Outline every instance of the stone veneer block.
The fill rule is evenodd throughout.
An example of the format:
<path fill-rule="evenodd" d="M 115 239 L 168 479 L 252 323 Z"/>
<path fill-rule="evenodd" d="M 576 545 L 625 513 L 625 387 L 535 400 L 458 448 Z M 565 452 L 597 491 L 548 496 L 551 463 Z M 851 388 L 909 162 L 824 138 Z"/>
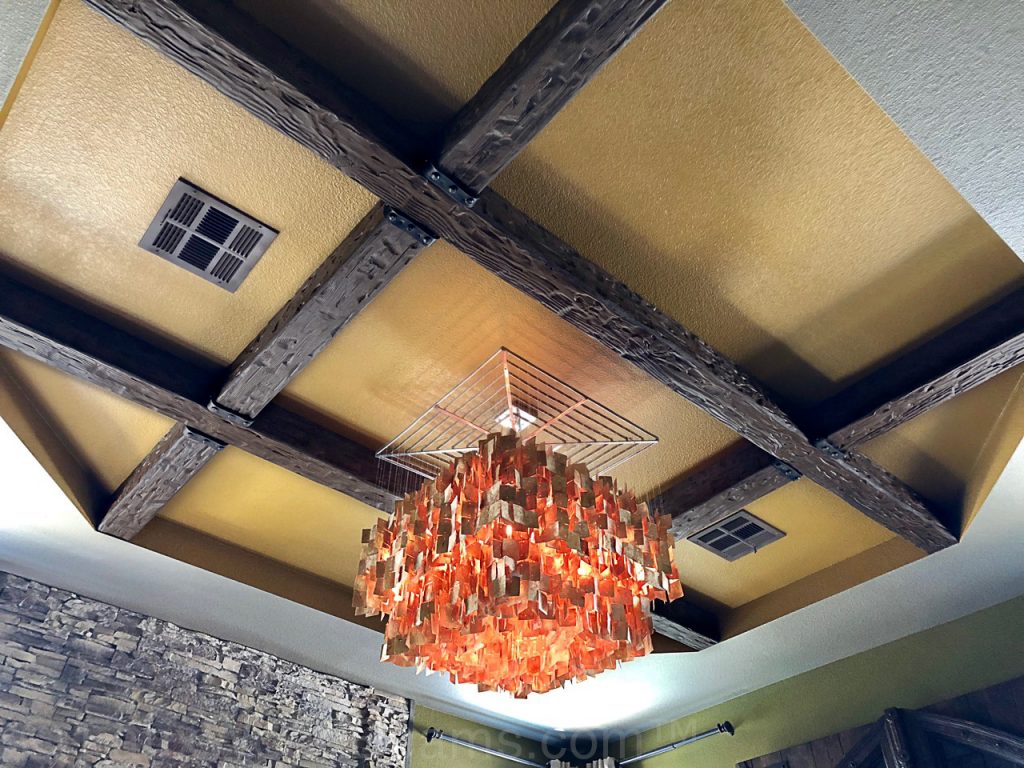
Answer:
<path fill-rule="evenodd" d="M 59 768 L 77 766 L 104 768 L 156 768 L 184 766 L 314 768 L 403 768 L 411 724 L 408 701 L 280 659 L 269 654 L 0 571 L 0 764 L 6 768 Z"/>

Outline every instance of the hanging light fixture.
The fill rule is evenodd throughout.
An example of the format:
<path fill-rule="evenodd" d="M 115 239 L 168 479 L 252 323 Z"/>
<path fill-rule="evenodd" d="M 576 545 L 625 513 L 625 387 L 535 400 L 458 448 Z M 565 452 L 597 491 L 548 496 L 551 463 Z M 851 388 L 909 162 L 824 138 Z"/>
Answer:
<path fill-rule="evenodd" d="M 651 599 L 672 600 L 682 596 L 667 516 L 656 519 L 630 492 L 620 492 L 611 477 L 592 478 L 583 464 L 570 462 L 565 454 L 507 429 L 480 440 L 475 451 L 462 454 L 416 491 L 397 501 L 393 515 L 363 533 L 363 552 L 355 587 L 355 606 L 359 615 L 388 615 L 382 659 L 395 664 L 448 673 L 453 682 L 475 683 L 480 690 L 505 690 L 520 698 L 589 677 L 650 652 L 652 628 L 648 610 Z"/>

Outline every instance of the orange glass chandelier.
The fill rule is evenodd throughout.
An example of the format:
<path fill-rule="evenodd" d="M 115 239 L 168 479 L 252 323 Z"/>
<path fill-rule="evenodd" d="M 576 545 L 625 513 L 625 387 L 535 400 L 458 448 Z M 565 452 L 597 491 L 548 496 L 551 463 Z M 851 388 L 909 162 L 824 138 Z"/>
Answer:
<path fill-rule="evenodd" d="M 398 665 L 448 673 L 453 682 L 475 683 L 480 690 L 505 690 L 522 699 L 598 673 L 650 652 L 652 629 L 648 609 L 652 599 L 672 600 L 682 596 L 667 515 L 654 520 L 646 505 L 605 477 L 593 479 L 583 465 L 570 465 L 565 456 L 530 439 L 525 441 L 513 434 L 492 434 L 415 492 L 396 502 L 394 514 L 363 533 L 363 552 L 355 588 L 355 607 L 360 615 L 388 614 L 382 659 Z"/>

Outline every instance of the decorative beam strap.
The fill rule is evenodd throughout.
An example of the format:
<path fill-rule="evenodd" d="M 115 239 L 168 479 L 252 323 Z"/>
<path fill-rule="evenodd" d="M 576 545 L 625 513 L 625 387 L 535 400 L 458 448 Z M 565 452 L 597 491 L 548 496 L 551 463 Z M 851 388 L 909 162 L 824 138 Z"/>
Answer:
<path fill-rule="evenodd" d="M 720 642 L 720 631 L 718 619 L 713 613 L 697 606 L 689 598 L 684 597 L 667 603 L 659 600 L 653 601 L 651 608 L 651 618 L 655 631 L 689 648 L 699 651 L 710 647 Z"/>
<path fill-rule="evenodd" d="M 322 265 L 309 277 L 301 289 L 275 316 L 235 362 L 216 400 L 217 406 L 250 419 L 254 417 L 327 346 L 337 333 L 351 321 L 433 239 L 423 232 L 413 234 L 401 215 L 378 203 Z"/>
<path fill-rule="evenodd" d="M 453 120 L 439 158 L 439 166 L 469 189 L 478 192 L 484 189 L 498 174 L 635 34 L 664 4 L 665 0 L 559 0 Z"/>
<path fill-rule="evenodd" d="M 872 724 L 867 732 L 841 760 L 836 764 L 835 768 L 864 768 L 874 762 L 880 751 L 883 737 L 881 724 L 877 722 Z"/>
<path fill-rule="evenodd" d="M 271 405 L 248 427 L 221 418 L 207 409 L 208 396 L 219 375 L 218 368 L 187 360 L 114 327 L 85 312 L 50 297 L 25 284 L 0 274 L 0 344 L 182 423 L 225 444 L 232 445 L 314 481 L 340 491 L 385 511 L 393 504 L 393 495 L 378 485 L 376 460 L 372 450 L 284 409 Z"/>
<path fill-rule="evenodd" d="M 204 3 L 183 0 L 197 15 L 209 17 L 208 27 L 167 0 L 88 0 L 91 4 L 264 121 L 321 156 L 386 201 L 450 242 L 484 267 L 533 298 L 600 343 L 717 418 L 744 437 L 865 512 L 883 504 L 882 516 L 915 522 L 931 515 L 922 503 L 892 476 L 870 477 L 870 466 L 855 468 L 821 455 L 782 410 L 737 366 L 495 194 L 485 191 L 472 209 L 457 204 L 417 173 L 373 132 L 331 80 L 318 80 L 319 70 L 269 32 L 219 4 L 214 19 Z"/>
<path fill-rule="evenodd" d="M 1016 765 L 1024 765 L 1024 737 L 970 721 L 925 711 L 907 712 L 910 720 L 925 731 L 983 752 Z"/>
<path fill-rule="evenodd" d="M 388 223 L 410 235 L 416 242 L 417 246 L 428 246 L 434 243 L 438 238 L 412 219 L 390 206 L 384 206 L 384 217 Z"/>
<path fill-rule="evenodd" d="M 187 482 L 223 448 L 224 444 L 178 423 L 167 433 L 116 492 L 114 500 L 98 526 L 99 531 L 127 540 L 132 539 Z"/>
<path fill-rule="evenodd" d="M 456 202 L 467 207 L 471 207 L 477 202 L 477 197 L 472 193 L 462 187 L 458 182 L 434 165 L 429 165 L 423 175 L 434 185 Z"/>

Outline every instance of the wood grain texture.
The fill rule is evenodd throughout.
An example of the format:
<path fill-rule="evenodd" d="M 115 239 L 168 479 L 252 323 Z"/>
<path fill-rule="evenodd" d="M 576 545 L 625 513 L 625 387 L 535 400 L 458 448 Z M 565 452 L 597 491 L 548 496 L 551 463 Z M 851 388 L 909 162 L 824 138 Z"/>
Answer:
<path fill-rule="evenodd" d="M 328 258 L 307 280 L 301 289 L 277 314 L 234 363 L 226 382 L 216 399 L 218 404 L 237 414 L 251 418 L 260 412 L 334 337 L 350 321 L 401 271 L 424 246 L 420 241 L 388 221 L 382 204 L 377 204 Z"/>
<path fill-rule="evenodd" d="M 929 529 L 916 539 L 933 547 L 955 542 L 918 498 L 889 474 L 872 478 L 870 465 L 860 461 L 856 468 L 816 449 L 782 410 L 736 365 L 495 194 L 485 191 L 472 209 L 457 204 L 419 175 L 377 134 L 320 71 L 270 33 L 226 8 L 204 25 L 169 0 L 87 0 L 94 6 L 247 110 L 328 161 L 393 206 L 460 249 L 471 258 L 765 450 L 840 496 L 858 509 L 886 520 L 904 520 L 898 532 L 924 524 Z"/>
<path fill-rule="evenodd" d="M 989 754 L 1016 765 L 1024 765 L 1024 737 L 974 722 L 925 711 L 918 711 L 911 714 L 913 722 L 928 732 Z"/>
<path fill-rule="evenodd" d="M 696 605 L 685 597 L 671 602 L 653 601 L 651 608 L 651 617 L 655 631 L 678 642 L 687 647 L 699 651 L 720 643 L 720 632 L 718 619 L 714 614 Z"/>
<path fill-rule="evenodd" d="M 664 4 L 665 0 L 559 0 L 545 16 L 455 117 L 449 129 L 437 165 L 474 193 L 482 191 L 500 172 L 637 32 Z"/>
<path fill-rule="evenodd" d="M 1024 362 L 1024 289 L 1018 289 L 858 381 L 798 420 L 810 434 L 828 434 L 828 441 L 840 449 L 849 449 L 879 436 Z M 776 476 L 779 485 L 764 482 L 771 457 L 750 445 L 739 460 L 727 456 L 720 460 L 720 466 L 709 466 L 678 480 L 675 486 L 661 496 L 666 511 L 679 521 L 676 536 L 695 532 L 684 521 L 725 517 L 758 497 L 758 488 L 767 493 L 785 482 L 784 476 Z M 712 494 L 704 490 L 710 479 L 716 480 Z"/>
<path fill-rule="evenodd" d="M 100 531 L 129 541 L 145 527 L 164 505 L 224 447 L 222 443 L 179 424 L 166 434 L 120 487 L 98 527 Z"/>
<path fill-rule="evenodd" d="M 690 649 L 697 651 L 702 650 L 718 643 L 719 641 L 700 632 L 683 621 L 652 614 L 652 625 L 655 632 L 671 639 Z"/>
<path fill-rule="evenodd" d="M 381 509 L 388 509 L 394 497 L 376 484 L 377 468 L 373 452 L 361 445 L 282 408 L 271 405 L 249 426 L 229 422 L 205 407 L 220 375 L 216 367 L 190 360 L 160 348 L 8 276 L 0 274 L 0 345 L 13 349 L 118 396 L 167 416 L 223 443 L 241 448 L 256 456 Z"/>
<path fill-rule="evenodd" d="M 748 443 L 742 443 L 717 455 L 704 465 L 685 475 L 652 502 L 659 511 L 672 517 L 672 533 L 678 540 L 689 536 L 744 508 L 748 504 L 790 482 L 790 478 L 770 455 Z"/>
<path fill-rule="evenodd" d="M 864 455 L 853 452 L 818 451 L 807 455 L 806 460 L 793 460 L 793 465 L 809 478 L 849 503 L 869 518 L 928 553 L 932 553 L 957 543 L 957 539 L 939 520 L 921 497 L 898 478 Z"/>
<path fill-rule="evenodd" d="M 875 723 L 843 757 L 835 766 L 835 768 L 863 768 L 870 765 L 881 749 L 883 738 L 881 723 Z"/>

